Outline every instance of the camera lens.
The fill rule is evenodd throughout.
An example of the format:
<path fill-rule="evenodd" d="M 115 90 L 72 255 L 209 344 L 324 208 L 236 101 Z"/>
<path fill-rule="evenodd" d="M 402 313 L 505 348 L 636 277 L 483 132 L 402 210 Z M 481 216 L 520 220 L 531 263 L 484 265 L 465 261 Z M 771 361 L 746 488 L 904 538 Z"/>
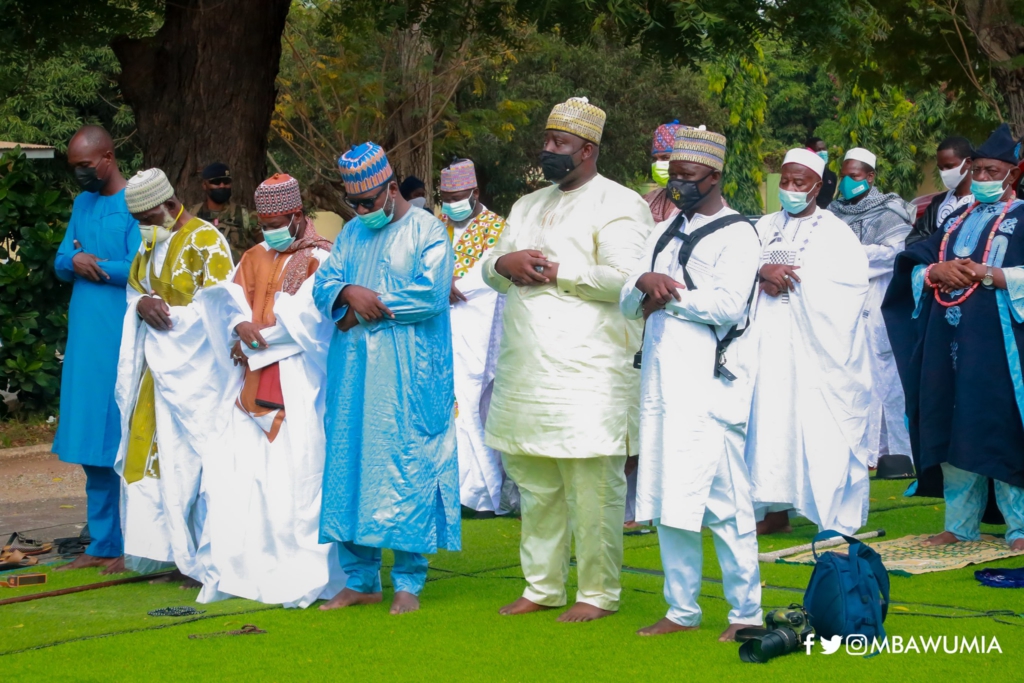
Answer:
<path fill-rule="evenodd" d="M 780 627 L 774 629 L 760 638 L 749 640 L 740 647 L 739 652 L 741 660 L 750 663 L 765 663 L 771 659 L 793 652 L 800 648 L 800 640 L 792 628 Z"/>

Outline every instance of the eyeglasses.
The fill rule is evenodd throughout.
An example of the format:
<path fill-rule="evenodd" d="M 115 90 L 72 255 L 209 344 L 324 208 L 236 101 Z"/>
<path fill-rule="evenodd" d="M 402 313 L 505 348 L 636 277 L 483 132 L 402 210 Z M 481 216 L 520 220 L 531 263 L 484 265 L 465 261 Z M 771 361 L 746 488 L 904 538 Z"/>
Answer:
<path fill-rule="evenodd" d="M 390 184 L 385 184 L 372 198 L 360 199 L 352 199 L 347 196 L 344 200 L 347 205 L 354 210 L 360 207 L 367 209 L 368 211 L 373 209 L 377 200 L 388 188 Z"/>

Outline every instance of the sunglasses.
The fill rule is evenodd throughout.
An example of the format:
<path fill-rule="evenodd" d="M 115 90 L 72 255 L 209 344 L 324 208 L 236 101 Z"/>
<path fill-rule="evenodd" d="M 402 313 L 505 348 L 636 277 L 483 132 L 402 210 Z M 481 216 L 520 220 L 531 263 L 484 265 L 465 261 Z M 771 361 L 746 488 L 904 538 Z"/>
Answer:
<path fill-rule="evenodd" d="M 377 200 L 388 188 L 390 184 L 385 184 L 373 197 L 364 199 L 352 199 L 347 196 L 344 200 L 347 205 L 354 210 L 360 207 L 364 208 L 368 210 L 372 210 Z"/>
<path fill-rule="evenodd" d="M 232 182 L 231 178 L 224 177 L 222 178 L 216 178 L 208 180 L 209 185 L 214 186 L 231 186 Z"/>

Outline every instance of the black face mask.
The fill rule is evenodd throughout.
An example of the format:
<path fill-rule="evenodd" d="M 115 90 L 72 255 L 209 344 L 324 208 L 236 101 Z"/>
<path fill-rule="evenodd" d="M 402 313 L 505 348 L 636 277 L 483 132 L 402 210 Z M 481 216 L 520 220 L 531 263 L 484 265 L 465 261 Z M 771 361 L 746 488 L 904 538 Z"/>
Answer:
<path fill-rule="evenodd" d="M 574 152 L 570 154 L 559 154 L 547 151 L 542 151 L 540 157 L 543 174 L 546 179 L 553 182 L 559 182 L 575 169 L 577 166 L 572 159 Z"/>
<path fill-rule="evenodd" d="M 208 196 L 215 204 L 224 204 L 228 203 L 231 197 L 232 191 L 232 187 L 219 187 L 215 188 L 211 188 L 208 192 Z"/>
<path fill-rule="evenodd" d="M 106 180 L 97 177 L 97 167 L 76 167 L 74 170 L 76 180 L 82 190 L 86 192 L 98 193 L 106 185 Z"/>
<path fill-rule="evenodd" d="M 674 204 L 685 214 L 692 209 L 704 199 L 710 191 L 711 187 L 705 192 L 701 192 L 699 188 L 699 184 L 708 178 L 712 174 L 709 174 L 697 181 L 687 180 L 682 180 L 673 178 L 668 181 L 666 188 L 670 200 Z"/>

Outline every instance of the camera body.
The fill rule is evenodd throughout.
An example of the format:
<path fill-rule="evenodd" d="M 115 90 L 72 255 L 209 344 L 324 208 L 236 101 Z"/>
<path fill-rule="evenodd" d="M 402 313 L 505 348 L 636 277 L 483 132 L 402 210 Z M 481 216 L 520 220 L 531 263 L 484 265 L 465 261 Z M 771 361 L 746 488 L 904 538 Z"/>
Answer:
<path fill-rule="evenodd" d="M 782 608 L 771 611 L 765 618 L 766 629 L 756 629 L 758 635 L 753 635 L 740 646 L 739 654 L 742 661 L 750 663 L 765 663 L 771 659 L 800 650 L 813 630 L 810 625 L 808 612 L 800 605 L 795 603 L 786 608 Z"/>

